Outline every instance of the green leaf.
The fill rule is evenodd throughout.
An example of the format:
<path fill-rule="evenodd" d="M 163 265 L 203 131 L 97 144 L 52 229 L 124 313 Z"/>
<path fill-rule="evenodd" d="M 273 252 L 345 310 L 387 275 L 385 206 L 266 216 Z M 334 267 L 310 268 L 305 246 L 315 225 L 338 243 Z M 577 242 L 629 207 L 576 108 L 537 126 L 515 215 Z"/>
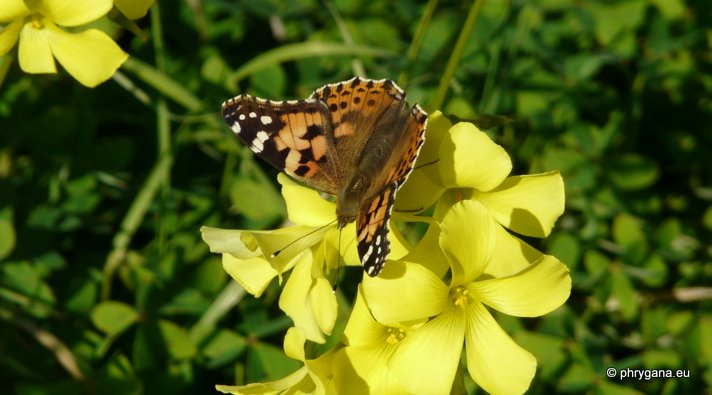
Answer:
<path fill-rule="evenodd" d="M 646 369 L 677 369 L 682 368 L 680 356 L 676 351 L 670 350 L 661 350 L 653 349 L 651 350 L 647 350 L 642 353 L 643 362 Z"/>
<path fill-rule="evenodd" d="M 644 189 L 650 186 L 657 181 L 659 175 L 659 171 L 657 163 L 650 159 L 641 155 L 635 154 L 625 154 L 611 158 L 609 169 L 609 175 L 612 181 L 618 188 L 628 191 Z"/>
<path fill-rule="evenodd" d="M 614 218 L 612 232 L 614 241 L 623 248 L 623 252 L 622 257 L 625 262 L 631 264 L 638 264 L 646 256 L 648 249 L 648 245 L 646 237 L 643 231 L 639 220 L 627 214 L 620 214 Z"/>
<path fill-rule="evenodd" d="M 104 301 L 95 306 L 91 313 L 91 319 L 95 326 L 108 335 L 113 336 L 122 332 L 136 322 L 138 318 L 138 314 L 133 307 L 123 303 L 114 301 Z"/>
<path fill-rule="evenodd" d="M 648 3 L 643 0 L 625 0 L 612 3 L 590 3 L 587 8 L 592 14 L 596 22 L 595 27 L 595 34 L 599 41 L 604 45 L 609 44 L 615 39 L 626 33 L 630 34 L 641 25 L 645 16 L 645 9 Z"/>
<path fill-rule="evenodd" d="M 258 71 L 273 65 L 287 61 L 316 56 L 362 56 L 385 57 L 392 56 L 392 53 L 378 48 L 358 45 L 349 45 L 340 43 L 320 42 L 305 42 L 303 43 L 289 44 L 264 52 L 246 63 L 232 74 L 225 82 L 226 89 L 234 92 L 238 91 L 238 82 Z"/>
<path fill-rule="evenodd" d="M 251 347 L 248 369 L 248 376 L 256 375 L 264 375 L 265 381 L 270 380 L 278 379 L 296 370 L 302 366 L 302 362 L 294 360 L 286 356 L 280 347 L 276 347 L 270 344 L 260 342 Z M 260 381 L 260 377 L 250 378 L 255 381 Z"/>
<path fill-rule="evenodd" d="M 247 343 L 244 337 L 233 331 L 225 329 L 221 329 L 211 336 L 201 350 L 203 355 L 209 360 L 208 365 L 213 368 L 223 365 L 235 359 L 244 353 Z"/>
<path fill-rule="evenodd" d="M 10 206 L 0 209 L 0 260 L 1 260 L 10 254 L 15 247 L 16 241 L 16 233 L 13 224 L 12 214 L 13 210 Z"/>
<path fill-rule="evenodd" d="M 520 331 L 515 334 L 514 338 L 517 344 L 518 344 L 533 354 L 540 363 L 540 370 L 542 377 L 548 380 L 553 379 L 567 363 L 567 356 L 564 350 L 564 339 L 534 332 L 524 331 Z"/>
<path fill-rule="evenodd" d="M 595 279 L 601 279 L 608 270 L 610 264 L 610 260 L 603 254 L 595 250 L 587 250 L 584 255 L 584 265 L 586 269 L 589 274 L 590 278 Z"/>
<path fill-rule="evenodd" d="M 559 380 L 557 386 L 557 393 L 583 392 L 592 386 L 599 379 L 597 375 L 592 372 L 589 367 L 577 363 L 572 365 L 564 372 L 562 377 Z"/>
<path fill-rule="evenodd" d="M 576 237 L 569 233 L 563 232 L 557 232 L 550 236 L 548 244 L 547 253 L 556 257 L 563 262 L 573 271 L 578 265 L 581 255 L 581 249 L 579 241 Z"/>
<path fill-rule="evenodd" d="M 620 270 L 612 270 L 610 278 L 611 284 L 611 299 L 607 302 L 612 303 L 614 308 L 620 311 L 624 319 L 631 321 L 638 315 L 638 302 L 636 299 L 636 290 L 627 275 Z"/>
<path fill-rule="evenodd" d="M 712 230 L 712 206 L 709 206 L 705 211 L 702 217 L 702 222 L 704 227 L 708 230 Z"/>
<path fill-rule="evenodd" d="M 3 296 L 21 306 L 29 313 L 35 316 L 43 318 L 51 314 L 54 305 L 56 300 L 52 289 L 41 279 L 42 272 L 27 261 L 19 262 L 7 262 L 0 265 L 0 276 L 3 280 L 4 287 L 8 288 L 10 292 L 6 293 Z"/>
<path fill-rule="evenodd" d="M 196 347 L 192 342 L 186 330 L 172 322 L 165 320 L 159 320 L 159 328 L 169 354 L 172 358 L 177 360 L 186 359 L 190 359 L 194 357 L 197 351 Z"/>
<path fill-rule="evenodd" d="M 268 66 L 260 70 L 255 71 L 251 76 L 250 81 L 250 89 L 255 95 L 266 98 L 278 99 L 283 97 L 286 87 L 287 77 L 281 64 L 276 63 Z"/>
<path fill-rule="evenodd" d="M 266 180 L 257 180 L 239 175 L 234 181 L 230 190 L 230 197 L 235 207 L 246 217 L 253 222 L 254 227 L 266 226 L 282 217 L 286 216 L 286 207 L 282 198 L 273 185 Z"/>
<path fill-rule="evenodd" d="M 703 314 L 700 318 L 698 324 L 698 331 L 700 338 L 699 344 L 700 344 L 699 360 L 697 361 L 700 363 L 707 363 L 712 360 L 712 315 L 708 314 Z"/>

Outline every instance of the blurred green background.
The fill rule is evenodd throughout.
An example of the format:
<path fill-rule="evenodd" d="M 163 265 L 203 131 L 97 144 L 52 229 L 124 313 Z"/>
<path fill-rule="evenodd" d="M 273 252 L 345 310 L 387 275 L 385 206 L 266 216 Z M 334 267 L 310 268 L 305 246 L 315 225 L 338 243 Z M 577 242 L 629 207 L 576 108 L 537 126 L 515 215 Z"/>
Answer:
<path fill-rule="evenodd" d="M 286 216 L 274 172 L 234 139 L 219 115 L 221 101 L 243 92 L 274 99 L 303 98 L 322 85 L 359 75 L 394 79 L 407 91 L 410 102 L 464 119 L 487 119 L 486 115 L 507 116 L 487 132 L 512 155 L 516 175 L 560 169 L 566 184 L 567 209 L 549 239 L 528 241 L 565 262 L 572 271 L 573 289 L 567 305 L 538 320 L 496 317 L 517 342 L 537 356 L 539 367 L 529 393 L 674 394 L 711 393 L 712 379 L 712 9 L 708 0 L 534 1 L 487 1 L 475 15 L 471 2 L 397 0 L 378 3 L 358 0 L 161 1 L 138 24 L 143 35 L 112 24 L 117 42 L 132 56 L 112 79 L 92 90 L 80 85 L 62 70 L 58 75 L 26 75 L 5 55 L 0 64 L 0 256 L 0 392 L 22 394 L 169 394 L 214 393 L 213 385 L 277 380 L 301 365 L 282 354 L 282 336 L 292 322 L 275 307 L 280 288 L 274 282 L 260 300 L 248 295 L 223 272 L 218 255 L 210 254 L 199 233 L 200 225 L 267 230 L 280 225 Z M 608 379 L 607 368 L 688 369 L 690 378 Z M 469 14 L 475 27 L 461 38 L 461 54 L 455 48 Z M 347 269 L 346 281 L 358 282 L 357 269 Z M 355 286 L 342 285 L 347 304 Z"/>

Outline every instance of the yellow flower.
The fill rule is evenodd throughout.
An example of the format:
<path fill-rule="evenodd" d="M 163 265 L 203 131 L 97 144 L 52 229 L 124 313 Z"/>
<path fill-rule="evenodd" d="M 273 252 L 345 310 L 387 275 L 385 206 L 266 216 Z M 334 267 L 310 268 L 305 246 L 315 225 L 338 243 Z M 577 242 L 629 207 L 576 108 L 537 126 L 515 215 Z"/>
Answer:
<path fill-rule="evenodd" d="M 74 0 L 3 0 L 0 4 L 0 27 L 0 44 L 0 55 L 7 53 L 19 39 L 19 63 L 22 70 L 28 73 L 57 73 L 54 58 L 76 79 L 85 86 L 93 87 L 111 77 L 128 56 L 108 35 L 94 28 L 75 33 L 68 32 L 59 27 L 74 27 L 89 23 L 105 15 L 112 7 L 112 0 L 94 0 L 90 1 Z"/>
<path fill-rule="evenodd" d="M 555 222 L 563 212 L 565 199 L 563 180 L 558 172 L 507 177 L 512 169 L 511 160 L 503 148 L 495 143 L 472 123 L 461 122 L 454 125 L 438 111 L 430 116 L 426 140 L 411 178 L 401 191 L 397 209 L 427 208 L 435 204 L 435 219 L 440 219 L 450 206 L 461 200 L 475 200 L 483 204 L 495 221 L 501 225 L 496 230 L 497 247 L 496 251 L 498 264 L 487 267 L 486 273 L 496 276 L 502 276 L 522 269 L 541 256 L 540 252 L 513 235 L 509 231 L 522 235 L 541 238 L 548 236 Z M 436 249 L 435 238 L 430 238 L 430 244 L 422 248 Z"/>
<path fill-rule="evenodd" d="M 391 260 L 379 278 L 366 278 L 362 284 L 365 299 L 374 316 L 381 324 L 389 326 L 426 319 L 431 319 L 407 336 L 390 358 L 388 367 L 410 391 L 430 394 L 449 393 L 453 382 L 464 342 L 468 369 L 472 378 L 485 390 L 491 393 L 523 393 L 528 388 L 536 370 L 536 360 L 531 354 L 517 345 L 498 325 L 485 306 L 513 316 L 532 317 L 543 315 L 562 305 L 570 295 L 571 281 L 568 269 L 554 257 L 545 255 L 519 272 L 498 278 L 486 274 L 486 267 L 501 264 L 493 260 L 496 248 L 500 248 L 496 235 L 497 226 L 486 208 L 475 200 L 466 200 L 455 204 L 444 214 L 440 228 L 439 245 L 452 272 L 449 285 L 422 264 Z"/>
<path fill-rule="evenodd" d="M 114 3 L 117 9 L 123 14 L 130 19 L 137 19 L 141 18 L 146 15 L 149 9 L 155 1 L 153 0 L 114 0 Z"/>
<path fill-rule="evenodd" d="M 284 340 L 284 350 L 289 357 L 303 362 L 304 366 L 291 374 L 279 380 L 266 383 L 254 383 L 242 386 L 217 385 L 216 389 L 224 393 L 239 395 L 245 395 L 287 393 L 320 394 L 333 393 L 331 374 L 332 363 L 336 350 L 332 350 L 315 359 L 307 359 L 304 350 L 306 339 L 305 334 L 297 328 L 289 328 Z"/>
<path fill-rule="evenodd" d="M 325 265 L 334 271 L 337 264 L 358 265 L 359 260 L 356 248 L 354 223 L 346 226 L 340 235 L 335 225 L 322 227 L 335 221 L 335 204 L 321 198 L 316 191 L 299 185 L 281 173 L 277 178 L 282 186 L 282 193 L 286 201 L 289 219 L 297 225 L 272 231 L 257 231 L 229 230 L 206 227 L 201 228 L 203 240 L 209 245 L 212 252 L 222 253 L 223 268 L 250 293 L 259 297 L 270 282 L 288 271 L 293 270 L 285 285 L 279 301 L 280 308 L 294 321 L 295 326 L 305 331 L 309 340 L 320 343 L 325 341 L 324 334 L 330 334 L 336 320 L 337 306 L 332 287 L 324 273 Z M 403 256 L 407 250 L 398 241 L 396 236 L 391 234 L 392 256 Z M 342 258 L 338 256 L 339 237 L 341 237 L 341 250 Z M 282 251 L 276 256 L 272 256 L 276 251 Z"/>
<path fill-rule="evenodd" d="M 355 303 L 344 332 L 344 342 L 346 346 L 339 351 L 334 358 L 333 369 L 334 380 L 337 393 L 342 394 L 410 394 L 389 369 L 388 364 L 390 359 L 401 343 L 417 325 L 398 325 L 390 327 L 382 325 L 374 320 L 363 299 L 361 287 L 359 287 Z"/>

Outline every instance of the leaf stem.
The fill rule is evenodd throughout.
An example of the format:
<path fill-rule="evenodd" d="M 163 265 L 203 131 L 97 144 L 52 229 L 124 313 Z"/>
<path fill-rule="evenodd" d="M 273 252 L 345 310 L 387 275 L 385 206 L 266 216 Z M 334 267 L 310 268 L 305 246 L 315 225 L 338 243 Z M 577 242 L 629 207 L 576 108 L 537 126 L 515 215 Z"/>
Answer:
<path fill-rule="evenodd" d="M 430 110 L 440 109 L 444 102 L 450 84 L 463 53 L 465 45 L 470 36 L 483 4 L 485 0 L 475 0 L 471 7 L 465 22 L 451 54 L 442 77 L 439 84 L 435 99 L 431 103 Z"/>

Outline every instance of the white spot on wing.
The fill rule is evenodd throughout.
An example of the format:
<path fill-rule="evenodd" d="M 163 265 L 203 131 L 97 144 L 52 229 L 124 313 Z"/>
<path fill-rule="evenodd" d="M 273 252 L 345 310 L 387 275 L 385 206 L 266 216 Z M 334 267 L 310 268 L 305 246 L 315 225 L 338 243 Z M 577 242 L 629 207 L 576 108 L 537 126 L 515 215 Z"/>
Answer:
<path fill-rule="evenodd" d="M 370 257 L 373 251 L 373 246 L 371 245 L 369 245 L 369 249 L 367 251 L 364 255 L 362 259 L 362 262 L 367 262 Z"/>
<path fill-rule="evenodd" d="M 262 123 L 266 125 L 272 123 L 272 118 L 268 116 L 261 116 L 260 119 Z"/>
<path fill-rule="evenodd" d="M 268 139 L 268 135 L 267 133 L 263 131 L 258 131 L 255 138 L 252 142 L 250 147 L 253 152 L 258 153 L 262 152 L 264 148 L 264 142 Z"/>
<path fill-rule="evenodd" d="M 255 112 L 250 112 L 249 115 L 250 118 L 255 118 L 257 116 Z"/>
<path fill-rule="evenodd" d="M 240 114 L 239 116 L 239 120 L 245 120 L 245 118 L 246 118 L 244 114 Z"/>
<path fill-rule="evenodd" d="M 239 122 L 235 122 L 232 126 L 231 128 L 235 134 L 239 134 L 241 131 L 241 127 Z"/>

